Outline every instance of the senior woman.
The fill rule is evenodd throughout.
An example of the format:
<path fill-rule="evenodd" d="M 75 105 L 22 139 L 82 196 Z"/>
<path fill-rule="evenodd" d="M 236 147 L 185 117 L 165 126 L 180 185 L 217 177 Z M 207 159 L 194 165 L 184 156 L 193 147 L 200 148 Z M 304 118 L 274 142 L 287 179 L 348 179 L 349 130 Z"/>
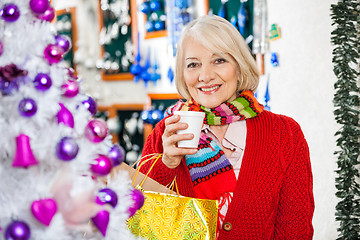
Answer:
<path fill-rule="evenodd" d="M 166 186 L 176 177 L 180 194 L 191 197 L 219 200 L 219 213 L 217 239 L 244 239 L 248 240 L 259 239 L 312 239 L 313 234 L 312 219 L 314 208 L 311 165 L 307 143 L 299 125 L 291 118 L 266 111 L 257 101 L 253 93 L 258 86 L 259 75 L 255 61 L 239 32 L 226 20 L 217 16 L 203 16 L 189 23 L 185 28 L 177 46 L 175 82 L 178 90 L 187 102 L 180 101 L 170 109 L 170 115 L 156 125 L 144 144 L 142 156 L 154 153 L 162 153 L 162 161 L 158 161 L 148 176 Z M 181 123 L 178 115 L 171 114 L 174 110 L 187 111 L 201 111 L 206 113 L 197 150 L 177 147 L 177 142 L 193 138 L 193 134 L 177 134 L 178 130 L 187 128 L 186 123 Z M 151 163 L 147 162 L 140 171 L 147 173 Z"/>

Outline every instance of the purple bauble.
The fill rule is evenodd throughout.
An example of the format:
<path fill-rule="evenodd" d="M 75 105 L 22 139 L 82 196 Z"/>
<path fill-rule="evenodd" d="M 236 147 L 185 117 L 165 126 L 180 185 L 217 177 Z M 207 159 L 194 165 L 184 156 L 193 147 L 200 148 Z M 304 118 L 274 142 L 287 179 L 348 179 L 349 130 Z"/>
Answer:
<path fill-rule="evenodd" d="M 128 211 L 129 215 L 129 218 L 135 215 L 136 211 L 140 209 L 144 204 L 145 198 L 143 193 L 139 190 L 135 188 L 134 188 L 131 194 L 131 197 L 133 201 L 133 204 L 129 207 Z"/>
<path fill-rule="evenodd" d="M 23 98 L 25 99 L 21 100 L 18 106 L 19 113 L 24 117 L 32 117 L 37 111 L 37 105 L 35 101 L 33 99 L 29 98 Z"/>
<path fill-rule="evenodd" d="M 3 53 L 4 47 L 2 42 L 0 40 L 0 57 Z"/>
<path fill-rule="evenodd" d="M 40 14 L 37 14 L 36 17 L 37 18 L 41 20 L 51 22 L 55 17 L 55 9 L 51 6 L 49 6 L 45 12 Z"/>
<path fill-rule="evenodd" d="M 66 35 L 56 35 L 55 38 L 56 43 L 54 43 L 63 49 L 64 53 L 66 53 L 70 50 L 71 46 L 71 39 Z"/>
<path fill-rule="evenodd" d="M 10 3 L 9 4 L 5 4 L 3 8 L 0 11 L 0 16 L 7 22 L 13 22 L 17 20 L 20 16 L 20 12 L 18 6 L 14 4 Z"/>
<path fill-rule="evenodd" d="M 73 80 L 67 80 L 65 84 L 62 85 L 63 92 L 63 96 L 70 98 L 74 97 L 78 94 L 80 89 L 78 88 L 80 87 L 78 82 Z"/>
<path fill-rule="evenodd" d="M 84 100 L 82 103 L 85 107 L 92 115 L 93 117 L 96 114 L 97 110 L 97 104 L 95 100 L 93 98 L 89 97 L 87 98 L 89 99 Z"/>
<path fill-rule="evenodd" d="M 44 51 L 44 57 L 46 60 L 50 65 L 58 63 L 63 59 L 64 52 L 62 48 L 54 44 L 51 44 L 47 46 Z"/>
<path fill-rule="evenodd" d="M 114 144 L 110 151 L 109 151 L 108 155 L 111 160 L 112 160 L 114 166 L 116 166 L 122 163 L 125 159 L 126 154 L 124 148 L 117 144 Z"/>
<path fill-rule="evenodd" d="M 85 132 L 84 133 L 88 140 L 89 140 L 92 142 L 96 143 L 100 142 L 104 140 L 108 134 L 108 128 L 104 120 L 100 119 L 94 119 L 90 121 L 85 128 Z"/>
<path fill-rule="evenodd" d="M 61 123 L 72 128 L 74 128 L 74 124 L 75 124 L 73 115 L 72 115 L 71 111 L 70 111 L 61 103 L 59 103 L 60 107 L 60 109 L 56 116 L 59 124 L 60 123 Z"/>
<path fill-rule="evenodd" d="M 40 74 L 37 74 L 33 82 L 36 89 L 40 91 L 45 91 L 49 89 L 52 85 L 52 81 L 51 77 L 47 74 L 43 73 L 38 73 Z"/>
<path fill-rule="evenodd" d="M 8 240 L 26 240 L 30 239 L 31 233 L 30 229 L 28 225 L 28 224 L 23 221 L 22 221 L 16 220 L 18 221 L 14 221 L 7 226 L 5 233 L 5 239 Z"/>
<path fill-rule="evenodd" d="M 56 154 L 59 159 L 65 161 L 69 161 L 73 159 L 77 156 L 79 149 L 78 145 L 74 139 L 70 137 L 64 137 L 57 143 L 56 148 Z"/>
<path fill-rule="evenodd" d="M 47 10 L 50 5 L 49 0 L 30 0 L 29 6 L 30 4 L 30 8 L 34 13 L 38 14 L 43 13 Z"/>
<path fill-rule="evenodd" d="M 95 176 L 104 176 L 110 173 L 112 168 L 112 163 L 110 159 L 105 155 L 100 154 L 94 161 L 94 164 L 91 164 L 91 168 L 92 174 L 93 172 Z"/>
<path fill-rule="evenodd" d="M 111 189 L 107 188 L 103 188 L 105 189 L 100 190 L 97 195 L 96 199 L 96 203 L 102 205 L 107 204 L 107 203 L 111 205 L 114 209 L 115 208 L 118 202 L 118 197 L 116 193 Z"/>

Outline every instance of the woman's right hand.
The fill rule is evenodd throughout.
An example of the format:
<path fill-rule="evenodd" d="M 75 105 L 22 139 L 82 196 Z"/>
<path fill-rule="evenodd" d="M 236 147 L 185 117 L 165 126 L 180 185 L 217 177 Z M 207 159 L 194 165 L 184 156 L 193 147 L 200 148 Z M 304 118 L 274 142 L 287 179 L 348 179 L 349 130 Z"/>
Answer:
<path fill-rule="evenodd" d="M 188 127 L 186 123 L 179 122 L 181 116 L 175 115 L 165 118 L 165 128 L 164 132 L 162 136 L 163 148 L 163 152 L 162 161 L 167 167 L 172 169 L 177 167 L 180 163 L 182 158 L 186 155 L 196 154 L 197 150 L 196 148 L 181 148 L 177 147 L 177 142 L 184 140 L 190 140 L 195 136 L 192 134 L 177 134 L 177 131 L 186 129 Z"/>

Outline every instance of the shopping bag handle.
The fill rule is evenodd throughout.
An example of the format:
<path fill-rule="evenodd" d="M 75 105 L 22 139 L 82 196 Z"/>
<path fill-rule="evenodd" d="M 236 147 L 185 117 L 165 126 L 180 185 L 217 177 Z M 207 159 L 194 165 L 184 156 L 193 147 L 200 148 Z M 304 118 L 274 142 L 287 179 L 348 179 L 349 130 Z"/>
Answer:
<path fill-rule="evenodd" d="M 171 191 L 170 194 L 173 194 L 174 188 L 175 188 L 177 195 L 180 196 L 178 187 L 176 179 L 176 175 L 173 180 L 169 185 L 168 188 L 170 188 Z"/>
<path fill-rule="evenodd" d="M 144 183 L 150 172 L 153 168 L 158 160 L 162 157 L 162 153 L 152 153 L 154 154 L 149 154 L 142 157 L 133 164 L 132 167 L 134 166 L 140 161 L 144 159 L 146 159 L 145 160 L 141 162 L 137 168 L 137 170 L 134 178 L 132 183 L 132 187 L 134 184 L 136 179 L 142 165 L 143 165 L 149 161 L 154 159 L 154 160 L 151 166 L 145 176 L 141 183 L 140 182 L 139 187 L 143 187 L 142 186 Z"/>

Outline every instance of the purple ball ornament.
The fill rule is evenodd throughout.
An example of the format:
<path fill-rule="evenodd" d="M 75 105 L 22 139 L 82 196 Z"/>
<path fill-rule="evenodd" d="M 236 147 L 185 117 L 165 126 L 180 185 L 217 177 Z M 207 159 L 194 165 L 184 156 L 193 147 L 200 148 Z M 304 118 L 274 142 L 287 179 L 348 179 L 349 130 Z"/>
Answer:
<path fill-rule="evenodd" d="M 14 4 L 10 3 L 9 4 L 5 4 L 1 10 L 0 8 L 0 14 L 1 18 L 7 22 L 15 22 L 20 16 L 20 12 L 18 6 Z"/>
<path fill-rule="evenodd" d="M 74 80 L 67 80 L 66 83 L 61 86 L 63 90 L 63 96 L 70 98 L 74 97 L 78 94 L 80 89 L 79 82 L 78 82 Z"/>
<path fill-rule="evenodd" d="M 47 10 L 50 5 L 49 0 L 30 0 L 29 4 L 32 11 L 37 14 L 43 13 Z"/>
<path fill-rule="evenodd" d="M 57 143 L 56 148 L 56 154 L 59 159 L 65 161 L 69 161 L 74 159 L 77 155 L 79 150 L 79 146 L 78 145 L 74 139 L 70 137 L 64 137 Z"/>
<path fill-rule="evenodd" d="M 40 74 L 37 74 L 33 82 L 36 89 L 40 91 L 45 91 L 49 89 L 52 85 L 52 81 L 51 77 L 47 74 L 43 73 L 38 73 Z"/>
<path fill-rule="evenodd" d="M 74 118 L 71 112 L 61 103 L 59 103 L 60 107 L 60 109 L 56 116 L 57 117 L 58 123 L 63 123 L 63 124 L 72 128 L 74 128 Z"/>
<path fill-rule="evenodd" d="M 94 143 L 96 143 L 100 142 L 104 140 L 108 134 L 109 131 L 105 121 L 101 119 L 94 119 L 90 121 L 89 122 L 85 128 L 85 129 L 84 133 L 87 139 Z"/>
<path fill-rule="evenodd" d="M 123 147 L 117 144 L 114 144 L 110 151 L 109 151 L 108 155 L 109 157 L 112 161 L 114 166 L 117 166 L 121 164 L 125 159 L 126 153 Z"/>
<path fill-rule="evenodd" d="M 96 203 L 100 205 L 109 204 L 114 208 L 115 208 L 118 202 L 118 197 L 116 193 L 111 189 L 107 188 L 104 188 L 99 191 L 96 197 Z"/>
<path fill-rule="evenodd" d="M 82 103 L 85 107 L 91 114 L 93 117 L 96 114 L 97 110 L 97 104 L 96 102 L 93 98 L 89 97 L 87 98 L 89 99 L 84 100 Z"/>
<path fill-rule="evenodd" d="M 23 98 L 25 99 L 21 100 L 18 106 L 18 110 L 21 116 L 26 117 L 32 117 L 37 111 L 37 105 L 35 101 L 33 99 L 29 98 Z"/>
<path fill-rule="evenodd" d="M 16 220 L 9 224 L 6 228 L 5 235 L 5 239 L 8 240 L 26 240 L 30 239 L 31 233 L 30 228 L 26 222 L 18 220 Z"/>
<path fill-rule="evenodd" d="M 40 14 L 36 14 L 36 18 L 37 18 L 43 21 L 51 22 L 55 17 L 55 9 L 51 6 L 49 6 L 45 12 Z"/>
<path fill-rule="evenodd" d="M 136 211 L 140 209 L 144 204 L 145 198 L 143 193 L 139 190 L 135 188 L 132 191 L 131 196 L 133 203 L 129 208 L 127 212 L 129 213 L 129 218 L 135 215 Z"/>
<path fill-rule="evenodd" d="M 110 173 L 113 166 L 111 160 L 105 155 L 100 154 L 99 153 L 98 158 L 95 159 L 93 164 L 91 164 L 91 172 L 94 173 L 95 176 L 105 176 Z"/>
<path fill-rule="evenodd" d="M 62 48 L 55 44 L 50 44 L 45 48 L 44 53 L 44 57 L 45 59 L 48 63 L 50 65 L 58 63 L 63 59 L 64 52 Z"/>
<path fill-rule="evenodd" d="M 59 35 L 61 34 L 57 35 L 56 34 L 55 39 L 56 43 L 55 44 L 62 48 L 64 52 L 65 55 L 70 49 L 72 45 L 71 43 L 71 39 L 66 35 Z"/>
<path fill-rule="evenodd" d="M 99 212 L 98 212 L 96 216 L 92 218 L 92 221 L 94 224 L 98 229 L 104 237 L 105 237 L 110 217 L 110 213 L 108 211 L 104 210 Z"/>

